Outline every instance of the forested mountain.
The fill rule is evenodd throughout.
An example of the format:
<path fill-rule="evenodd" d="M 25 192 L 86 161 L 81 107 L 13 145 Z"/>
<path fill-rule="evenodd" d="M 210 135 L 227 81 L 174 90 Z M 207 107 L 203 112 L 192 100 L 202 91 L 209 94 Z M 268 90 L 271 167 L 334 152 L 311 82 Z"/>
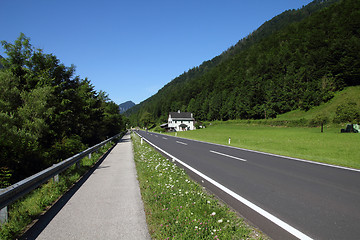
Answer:
<path fill-rule="evenodd" d="M 301 9 L 287 11 L 265 23 L 257 30 L 217 57 L 181 75 L 162 88 L 156 94 L 127 112 L 133 124 L 142 125 L 142 118 L 151 116 L 153 122 L 158 121 L 166 121 L 167 112 L 180 110 L 193 112 L 196 118 L 200 120 L 223 120 L 239 118 L 244 119 L 251 118 L 255 119 L 273 117 L 278 114 L 300 108 L 306 110 L 330 99 L 335 91 L 340 90 L 345 86 L 356 85 L 360 84 L 360 59 L 357 55 L 360 51 L 359 31 L 360 27 L 360 2 L 356 0 L 344 0 L 342 1 L 314 1 Z"/>
<path fill-rule="evenodd" d="M 125 112 L 129 109 L 136 105 L 135 103 L 131 101 L 126 101 L 128 102 L 125 102 L 121 104 L 119 104 L 119 109 L 121 114 Z"/>
<path fill-rule="evenodd" d="M 21 34 L 14 44 L 3 41 L 1 42 L 8 57 L 1 59 L 4 68 L 0 70 L 0 189 L 9 183 L 13 183 L 56 163 L 124 130 L 125 124 L 119 112 L 118 105 L 111 101 L 104 92 L 96 92 L 88 79 L 82 79 L 78 76 L 74 76 L 75 66 L 65 67 L 55 55 L 45 53 L 32 47 L 29 40 L 25 35 Z"/>
<path fill-rule="evenodd" d="M 1 59 L 3 59 L 3 58 L 0 54 L 0 69 L 4 68 L 3 67 L 2 62 L 1 64 Z"/>

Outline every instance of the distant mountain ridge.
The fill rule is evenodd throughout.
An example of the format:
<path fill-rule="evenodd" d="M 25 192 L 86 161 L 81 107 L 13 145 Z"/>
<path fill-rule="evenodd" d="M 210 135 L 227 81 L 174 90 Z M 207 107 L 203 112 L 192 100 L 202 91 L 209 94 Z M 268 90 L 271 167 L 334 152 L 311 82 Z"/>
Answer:
<path fill-rule="evenodd" d="M 135 103 L 131 101 L 126 101 L 128 102 L 125 102 L 119 105 L 119 109 L 121 114 L 125 112 L 129 109 L 136 105 Z"/>

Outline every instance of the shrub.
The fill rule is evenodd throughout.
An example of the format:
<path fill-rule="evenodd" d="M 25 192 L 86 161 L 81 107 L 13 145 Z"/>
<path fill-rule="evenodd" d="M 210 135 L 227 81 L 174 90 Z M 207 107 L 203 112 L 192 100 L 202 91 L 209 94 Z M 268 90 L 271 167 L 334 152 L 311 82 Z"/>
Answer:
<path fill-rule="evenodd" d="M 360 107 L 354 102 L 350 102 L 339 105 L 336 109 L 336 115 L 333 121 L 335 123 L 340 123 L 353 122 L 360 123 Z"/>
<path fill-rule="evenodd" d="M 153 130 L 153 131 L 158 132 L 165 132 L 165 129 L 160 127 L 161 126 L 156 126 Z"/>
<path fill-rule="evenodd" d="M 321 132 L 323 132 L 323 128 L 324 124 L 326 124 L 329 120 L 328 116 L 327 116 L 324 114 L 319 114 L 316 116 L 310 121 L 309 125 L 312 126 L 321 126 Z"/>

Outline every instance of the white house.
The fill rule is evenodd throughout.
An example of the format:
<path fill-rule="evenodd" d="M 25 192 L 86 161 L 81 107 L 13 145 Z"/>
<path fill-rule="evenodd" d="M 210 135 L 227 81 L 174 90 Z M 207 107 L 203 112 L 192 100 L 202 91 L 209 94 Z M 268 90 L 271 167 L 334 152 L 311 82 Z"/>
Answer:
<path fill-rule="evenodd" d="M 189 112 L 180 112 L 180 110 L 177 112 L 170 112 L 169 114 L 167 128 L 169 130 L 182 131 L 193 130 L 195 129 L 194 125 L 195 119 L 193 118 L 193 114 Z"/>

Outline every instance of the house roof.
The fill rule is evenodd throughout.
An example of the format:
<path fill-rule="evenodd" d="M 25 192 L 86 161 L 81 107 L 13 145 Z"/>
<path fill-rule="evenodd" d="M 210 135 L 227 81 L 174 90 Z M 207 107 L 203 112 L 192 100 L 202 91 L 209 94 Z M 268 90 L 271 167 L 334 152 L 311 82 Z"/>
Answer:
<path fill-rule="evenodd" d="M 193 116 L 192 118 L 192 113 L 188 112 L 170 112 L 169 114 L 172 119 L 181 119 L 194 120 Z"/>

